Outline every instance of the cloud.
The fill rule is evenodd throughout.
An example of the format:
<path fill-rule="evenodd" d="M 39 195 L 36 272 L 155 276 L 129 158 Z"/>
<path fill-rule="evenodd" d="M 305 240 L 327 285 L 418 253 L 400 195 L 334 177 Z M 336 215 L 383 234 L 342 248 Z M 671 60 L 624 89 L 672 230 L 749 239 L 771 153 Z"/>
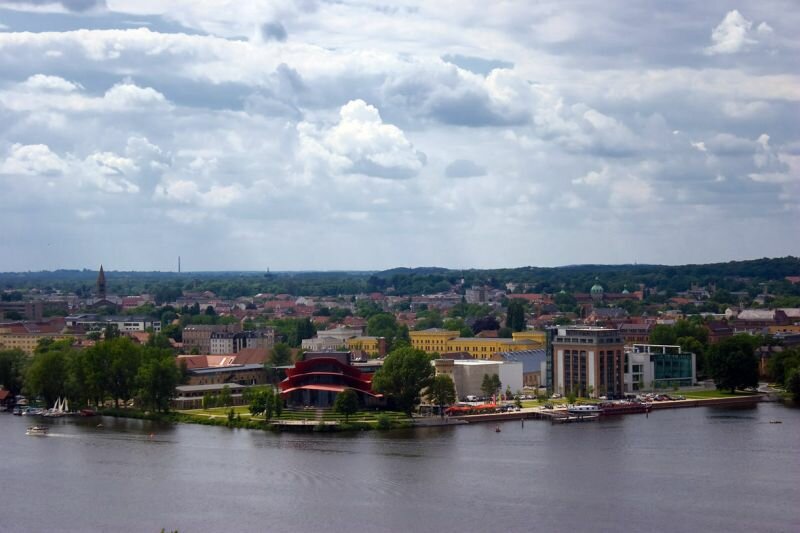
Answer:
<path fill-rule="evenodd" d="M 171 105 L 161 93 L 149 87 L 140 87 L 131 82 L 126 81 L 115 84 L 101 96 L 93 96 L 86 93 L 81 85 L 56 76 L 37 74 L 9 89 L 0 91 L 0 106 L 19 112 L 29 111 L 40 112 L 44 110 L 52 110 L 77 113 L 88 112 L 94 113 L 139 111 L 162 112 L 169 109 Z"/>
<path fill-rule="evenodd" d="M 288 35 L 284 26 L 279 22 L 269 22 L 271 23 L 266 23 L 261 26 L 261 35 L 264 41 L 268 41 L 273 40 L 282 42 L 286 40 Z"/>
<path fill-rule="evenodd" d="M 712 30 L 711 37 L 712 44 L 705 49 L 706 55 L 727 54 L 732 54 L 741 51 L 758 42 L 753 33 L 752 29 L 753 23 L 745 18 L 738 10 L 733 10 L 728 12 L 721 22 Z M 762 22 L 758 27 L 756 33 L 771 33 L 772 30 L 768 24 Z"/>
<path fill-rule="evenodd" d="M 484 176 L 487 174 L 487 168 L 467 159 L 457 159 L 448 164 L 445 170 L 445 175 L 450 178 L 464 178 Z"/>
<path fill-rule="evenodd" d="M 106 0 L 6 0 L 4 7 L 6 8 L 47 13 L 58 13 L 69 12 L 82 13 L 95 10 L 101 10 L 106 8 Z"/>
<path fill-rule="evenodd" d="M 338 123 L 330 127 L 319 127 L 307 122 L 301 122 L 297 127 L 301 147 L 300 152 L 301 158 L 307 157 L 320 163 L 330 172 L 334 174 L 346 173 L 393 179 L 406 179 L 417 175 L 427 161 L 423 153 L 418 152 L 398 127 L 383 122 L 377 109 L 362 100 L 352 100 L 340 108 Z"/>
<path fill-rule="evenodd" d="M 196 182 L 179 179 L 157 186 L 155 193 L 155 198 L 174 203 L 195 205 L 199 207 L 215 209 L 227 207 L 244 198 L 244 192 L 239 184 L 225 185 L 214 185 L 202 192 Z"/>
<path fill-rule="evenodd" d="M 0 174 L 32 176 L 40 175 L 44 176 L 53 175 L 58 175 L 64 173 L 67 168 L 67 164 L 46 145 L 41 144 L 31 145 L 13 144 L 10 149 L 7 157 L 0 166 Z"/>

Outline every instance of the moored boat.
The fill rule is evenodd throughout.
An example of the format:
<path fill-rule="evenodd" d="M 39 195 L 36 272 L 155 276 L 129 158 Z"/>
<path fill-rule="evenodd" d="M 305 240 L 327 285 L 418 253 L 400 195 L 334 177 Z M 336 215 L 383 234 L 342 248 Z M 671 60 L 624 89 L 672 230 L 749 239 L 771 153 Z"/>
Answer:
<path fill-rule="evenodd" d="M 624 401 L 618 402 L 606 402 L 599 405 L 602 415 L 620 415 L 627 414 L 648 413 L 653 406 L 649 403 Z"/>
<path fill-rule="evenodd" d="M 570 405 L 567 410 L 569 414 L 578 415 L 585 415 L 600 414 L 602 411 L 600 407 L 596 405 Z"/>

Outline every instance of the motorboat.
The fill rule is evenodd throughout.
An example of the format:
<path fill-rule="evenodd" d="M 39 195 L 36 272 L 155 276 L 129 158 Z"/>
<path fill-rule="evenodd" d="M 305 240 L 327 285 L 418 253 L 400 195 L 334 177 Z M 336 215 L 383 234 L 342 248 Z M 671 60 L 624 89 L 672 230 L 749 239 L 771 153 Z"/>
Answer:
<path fill-rule="evenodd" d="M 26 435 L 37 436 L 47 436 L 49 429 L 47 426 L 32 426 L 27 428 Z"/>
<path fill-rule="evenodd" d="M 590 415 L 603 413 L 601 407 L 594 405 L 570 405 L 567 410 L 569 414 L 578 415 Z"/>

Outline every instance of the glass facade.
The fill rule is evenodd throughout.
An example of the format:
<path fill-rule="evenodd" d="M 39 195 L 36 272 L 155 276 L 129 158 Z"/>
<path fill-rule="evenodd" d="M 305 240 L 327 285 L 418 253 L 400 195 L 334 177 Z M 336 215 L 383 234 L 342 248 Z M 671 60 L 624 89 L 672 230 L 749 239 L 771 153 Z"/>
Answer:
<path fill-rule="evenodd" d="M 666 386 L 680 386 L 692 384 L 692 354 L 688 353 L 682 353 L 678 354 L 651 354 L 650 359 L 653 364 L 654 374 L 654 379 L 657 385 Z"/>

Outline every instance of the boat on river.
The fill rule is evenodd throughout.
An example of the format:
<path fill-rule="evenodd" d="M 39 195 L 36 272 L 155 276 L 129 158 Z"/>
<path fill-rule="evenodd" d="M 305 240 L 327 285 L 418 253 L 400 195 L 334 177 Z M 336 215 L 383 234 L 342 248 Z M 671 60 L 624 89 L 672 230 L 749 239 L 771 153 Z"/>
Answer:
<path fill-rule="evenodd" d="M 601 414 L 602 410 L 598 405 L 570 405 L 567 410 L 569 414 L 581 416 L 584 415 L 594 415 Z"/>
<path fill-rule="evenodd" d="M 643 402 L 620 401 L 618 402 L 607 402 L 600 404 L 601 414 L 606 415 L 619 415 L 628 414 L 647 413 L 652 409 L 652 404 Z"/>
<path fill-rule="evenodd" d="M 47 436 L 49 429 L 47 426 L 32 426 L 27 428 L 26 435 L 37 436 Z"/>
<path fill-rule="evenodd" d="M 66 415 L 69 413 L 69 409 L 68 402 L 66 398 L 63 399 L 59 397 L 56 401 L 54 406 L 43 413 L 43 416 L 48 417 L 61 417 Z"/>

